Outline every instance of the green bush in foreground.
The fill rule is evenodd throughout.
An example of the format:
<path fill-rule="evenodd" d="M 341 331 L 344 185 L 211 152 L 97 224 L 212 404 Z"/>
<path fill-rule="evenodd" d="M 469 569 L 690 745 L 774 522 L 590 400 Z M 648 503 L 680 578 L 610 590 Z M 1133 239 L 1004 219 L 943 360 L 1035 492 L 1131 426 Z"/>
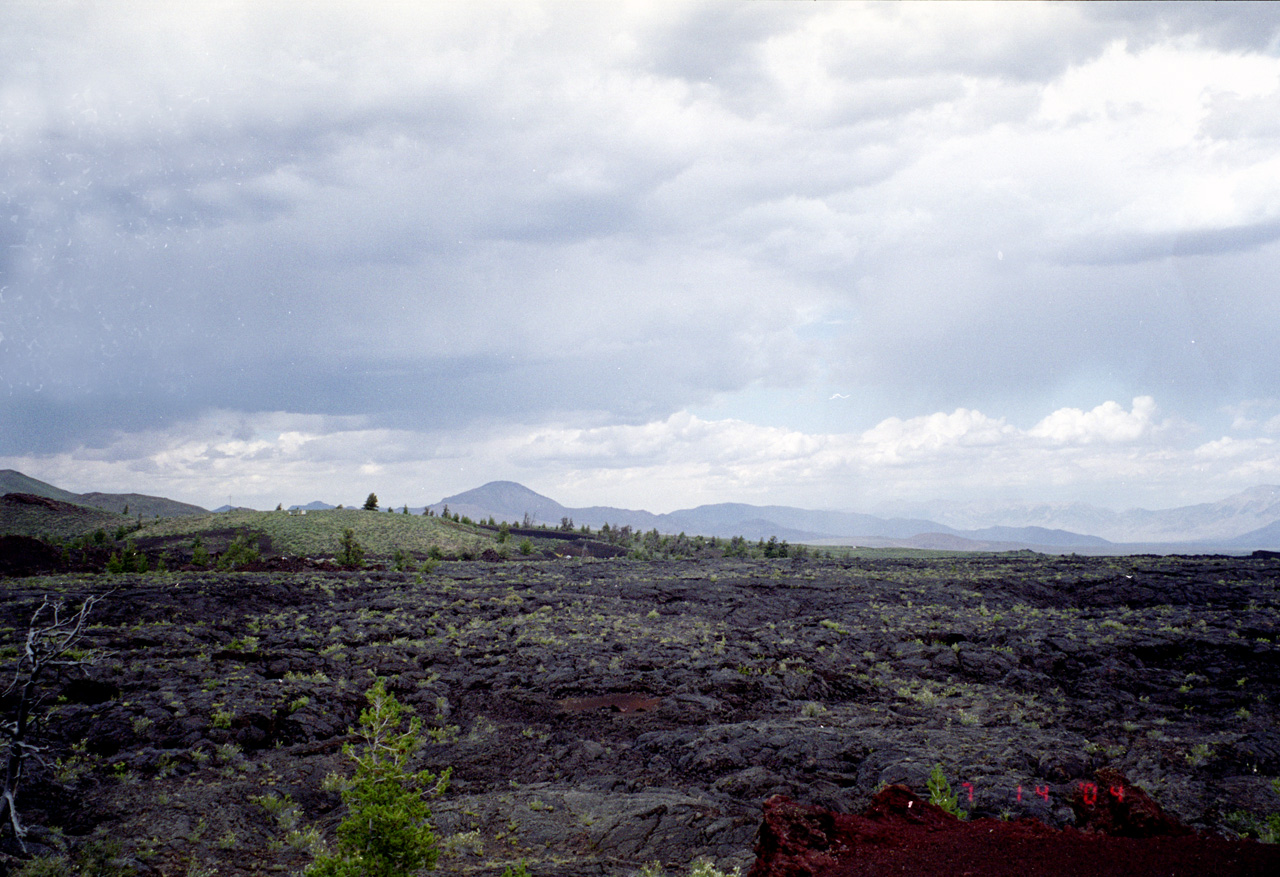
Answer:
<path fill-rule="evenodd" d="M 337 853 L 320 855 L 306 870 L 307 877 L 407 877 L 417 870 L 433 868 L 440 853 L 431 822 L 431 812 L 424 798 L 424 793 L 442 794 L 447 785 L 451 770 L 446 770 L 438 777 L 429 771 L 410 771 L 407 766 L 421 744 L 421 722 L 416 718 L 410 719 L 406 730 L 402 730 L 406 708 L 387 691 L 380 677 L 366 695 L 370 707 L 361 713 L 359 734 L 365 742 L 360 749 L 349 743 L 343 750 L 356 763 L 355 775 L 342 783 L 342 797 L 350 812 L 337 829 Z"/>
<path fill-rule="evenodd" d="M 967 819 L 968 812 L 959 808 L 957 796 L 952 791 L 940 765 L 935 765 L 927 783 L 930 794 L 929 802 L 939 807 L 959 819 Z"/>
<path fill-rule="evenodd" d="M 80 849 L 77 854 L 59 853 L 29 860 L 20 867 L 10 872 L 13 877 L 132 877 L 137 871 L 124 860 L 119 841 L 112 839 L 101 839 L 90 842 Z"/>

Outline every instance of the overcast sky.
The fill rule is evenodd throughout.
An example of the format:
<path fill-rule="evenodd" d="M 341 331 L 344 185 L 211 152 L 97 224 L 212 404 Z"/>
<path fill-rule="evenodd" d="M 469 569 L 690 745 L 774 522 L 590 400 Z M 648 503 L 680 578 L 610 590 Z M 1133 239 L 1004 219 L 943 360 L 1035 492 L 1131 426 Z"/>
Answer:
<path fill-rule="evenodd" d="M 1216 499 L 1280 475 L 1280 4 L 869 3 L 77 2 L 6 0 L 0 17 L 0 464 L 73 490 L 139 491 L 212 506 L 364 500 L 421 504 L 497 479 L 517 480 L 568 505 L 606 504 L 664 511 L 720 500 L 868 510 L 924 500 L 1063 501 L 1158 508 Z"/>

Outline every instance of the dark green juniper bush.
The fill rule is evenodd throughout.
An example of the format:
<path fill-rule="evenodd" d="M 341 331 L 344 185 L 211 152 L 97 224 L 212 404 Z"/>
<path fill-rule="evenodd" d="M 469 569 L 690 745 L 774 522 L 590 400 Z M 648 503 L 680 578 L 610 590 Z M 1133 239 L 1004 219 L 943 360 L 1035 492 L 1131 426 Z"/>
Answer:
<path fill-rule="evenodd" d="M 221 570 L 235 569 L 240 566 L 256 561 L 260 558 L 260 552 L 251 542 L 247 534 L 239 533 L 219 558 L 216 566 Z"/>
<path fill-rule="evenodd" d="M 363 568 L 365 552 L 363 547 L 355 538 L 353 528 L 344 528 L 341 540 L 339 553 L 336 558 L 338 565 L 353 569 Z"/>
<path fill-rule="evenodd" d="M 197 535 L 194 540 L 192 548 L 192 564 L 198 567 L 207 567 L 210 562 L 210 556 L 202 541 L 201 537 Z"/>
<path fill-rule="evenodd" d="M 148 571 L 148 564 L 146 556 L 139 552 L 133 540 L 128 540 L 122 552 L 113 553 L 107 563 L 107 572 L 116 574 L 130 572 L 144 573 Z"/>

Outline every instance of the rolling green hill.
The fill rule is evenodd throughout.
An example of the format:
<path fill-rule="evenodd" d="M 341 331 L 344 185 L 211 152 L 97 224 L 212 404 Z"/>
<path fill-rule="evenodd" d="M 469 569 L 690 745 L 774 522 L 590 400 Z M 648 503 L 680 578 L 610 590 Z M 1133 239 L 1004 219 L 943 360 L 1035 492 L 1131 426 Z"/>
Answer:
<path fill-rule="evenodd" d="M 7 534 L 53 538 L 70 538 L 90 533 L 100 528 L 110 534 L 118 527 L 130 524 L 131 518 L 97 508 L 93 508 L 35 494 L 11 492 L 0 497 L 0 534 Z"/>
<path fill-rule="evenodd" d="M 112 511 L 136 516 L 140 514 L 145 518 L 207 514 L 208 510 L 202 507 L 165 498 L 133 493 L 125 494 L 112 494 L 93 492 L 80 495 L 79 503 Z"/>
<path fill-rule="evenodd" d="M 0 470 L 0 496 L 7 494 L 27 494 L 121 514 L 141 515 L 145 518 L 164 517 L 208 513 L 202 507 L 166 498 L 133 493 L 119 494 L 96 492 L 76 494 L 10 469 Z"/>
<path fill-rule="evenodd" d="M 80 496 L 47 483 L 30 477 L 11 469 L 0 470 L 0 495 L 14 493 L 35 495 L 70 503 L 82 505 L 86 504 Z"/>
<path fill-rule="evenodd" d="M 297 514 L 281 511 L 262 511 L 242 510 L 146 521 L 134 537 L 141 541 L 156 537 L 194 537 L 198 534 L 245 530 L 270 537 L 273 554 L 308 557 L 331 557 L 337 552 L 343 529 L 352 528 L 356 538 L 372 557 L 389 557 L 398 549 L 417 555 L 426 555 L 434 546 L 447 555 L 459 555 L 465 552 L 478 554 L 486 548 L 498 546 L 492 531 L 432 517 L 373 512 L 350 509 L 335 509 Z"/>

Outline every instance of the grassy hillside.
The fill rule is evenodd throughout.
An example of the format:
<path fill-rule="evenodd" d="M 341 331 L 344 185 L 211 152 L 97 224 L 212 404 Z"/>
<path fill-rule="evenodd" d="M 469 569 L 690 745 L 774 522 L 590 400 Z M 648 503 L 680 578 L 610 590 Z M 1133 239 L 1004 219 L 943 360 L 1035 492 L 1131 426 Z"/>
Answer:
<path fill-rule="evenodd" d="M 12 493 L 20 493 L 46 497 L 65 502 L 83 504 L 83 500 L 78 495 L 30 477 L 11 469 L 0 470 L 0 495 Z"/>
<path fill-rule="evenodd" d="M 480 552 L 489 547 L 497 547 L 492 532 L 439 518 L 349 509 L 336 509 L 299 515 L 280 511 L 265 512 L 246 510 L 146 521 L 135 535 L 138 539 L 171 536 L 194 536 L 201 533 L 246 530 L 270 537 L 273 553 L 309 557 L 332 556 L 337 550 L 344 528 L 351 528 L 370 556 L 390 556 L 398 549 L 424 556 L 433 546 L 447 555 L 458 555 L 464 552 Z"/>
<path fill-rule="evenodd" d="M 161 497 L 138 494 L 115 494 L 96 492 L 76 494 L 10 469 L 0 470 L 0 495 L 11 494 L 27 494 L 121 514 L 142 515 L 146 518 L 206 513 L 207 509 L 201 507 Z"/>
<path fill-rule="evenodd" d="M 78 502 L 115 512 L 136 515 L 140 514 L 145 518 L 166 517 L 207 513 L 208 510 L 202 507 L 165 498 L 133 493 L 127 494 L 112 494 L 93 492 L 80 495 Z"/>
<path fill-rule="evenodd" d="M 56 538 L 70 538 L 90 533 L 100 528 L 110 534 L 120 526 L 129 524 L 135 519 L 100 509 L 27 494 L 10 493 L 0 497 L 0 534 Z"/>

